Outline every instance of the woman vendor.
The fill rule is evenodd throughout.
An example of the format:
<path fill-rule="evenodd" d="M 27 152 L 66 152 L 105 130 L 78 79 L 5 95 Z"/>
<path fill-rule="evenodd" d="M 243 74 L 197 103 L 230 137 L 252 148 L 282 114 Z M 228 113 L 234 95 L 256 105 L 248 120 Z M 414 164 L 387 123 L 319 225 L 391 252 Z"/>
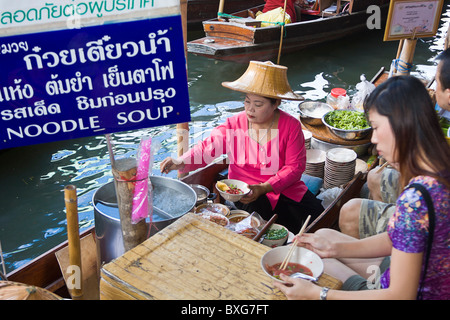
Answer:
<path fill-rule="evenodd" d="M 321 203 L 309 190 L 301 178 L 306 166 L 306 151 L 304 137 L 299 120 L 278 108 L 282 99 L 293 100 L 302 100 L 303 98 L 293 92 L 287 80 L 287 68 L 270 62 L 251 61 L 245 73 L 234 82 L 222 82 L 223 86 L 246 94 L 244 102 L 245 110 L 227 119 L 225 123 L 213 129 L 210 136 L 177 159 L 169 157 L 161 161 L 161 173 L 179 169 L 181 173 L 192 171 L 205 166 L 223 154 L 227 154 L 229 163 L 228 177 L 246 182 L 252 192 L 236 203 L 237 207 L 250 212 L 255 211 L 268 221 L 274 213 L 278 214 L 277 222 L 283 225 L 296 234 L 299 231 L 306 217 L 311 214 L 311 221 L 323 211 Z"/>

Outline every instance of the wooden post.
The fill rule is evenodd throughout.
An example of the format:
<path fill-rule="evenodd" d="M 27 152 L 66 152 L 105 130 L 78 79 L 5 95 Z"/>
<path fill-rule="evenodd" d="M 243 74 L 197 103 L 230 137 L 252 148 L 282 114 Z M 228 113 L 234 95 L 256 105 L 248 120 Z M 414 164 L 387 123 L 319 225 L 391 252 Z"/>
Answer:
<path fill-rule="evenodd" d="M 224 7 L 224 2 L 225 2 L 224 0 L 220 0 L 219 4 L 218 13 L 223 13 Z M 218 17 L 219 18 L 220 18 L 219 14 Z"/>
<path fill-rule="evenodd" d="M 135 185 L 137 168 L 136 163 L 136 159 L 132 158 L 125 158 L 123 159 L 116 159 L 114 168 L 112 166 L 112 172 L 114 177 L 117 200 L 119 210 L 123 241 L 125 251 L 128 251 L 146 240 L 148 233 L 148 225 L 144 218 L 137 223 L 133 224 L 131 218 L 133 206 L 133 200 Z"/>
<path fill-rule="evenodd" d="M 410 68 L 412 64 L 416 45 L 417 41 L 417 39 L 405 39 L 402 45 L 402 47 L 400 55 L 398 59 L 398 67 L 395 75 L 409 75 L 410 73 Z"/>
<path fill-rule="evenodd" d="M 177 155 L 180 156 L 188 150 L 189 132 L 189 123 L 178 123 L 177 126 Z M 180 8 L 182 20 L 183 29 L 184 43 L 186 62 L 187 62 L 187 5 L 187 0 L 180 0 Z M 187 174 L 181 175 L 183 174 L 178 174 L 179 177 L 185 176 Z M 223 2 L 223 0 L 220 1 Z M 186 64 L 187 69 L 187 63 Z"/>
<path fill-rule="evenodd" d="M 75 286 L 71 291 L 71 295 L 72 299 L 77 300 L 82 300 L 83 296 L 82 279 L 81 252 L 79 233 L 78 213 L 77 208 L 77 200 L 76 187 L 72 185 L 69 185 L 64 188 L 64 195 L 66 211 L 67 223 L 68 244 L 69 252 L 69 262 L 70 266 L 74 266 L 78 267 L 79 274 L 75 274 L 78 280 Z"/>

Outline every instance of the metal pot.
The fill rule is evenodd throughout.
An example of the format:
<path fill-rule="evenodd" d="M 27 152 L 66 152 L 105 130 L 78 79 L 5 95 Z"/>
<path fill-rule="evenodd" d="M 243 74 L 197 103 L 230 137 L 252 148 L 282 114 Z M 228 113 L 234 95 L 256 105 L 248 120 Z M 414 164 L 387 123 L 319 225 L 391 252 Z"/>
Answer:
<path fill-rule="evenodd" d="M 217 195 L 218 194 L 213 193 L 210 193 L 210 190 L 206 187 L 202 185 L 198 184 L 190 184 L 189 186 L 195 191 L 197 196 L 197 200 L 195 205 L 196 207 L 200 205 L 208 202 L 208 200 L 212 200 L 216 199 Z"/>
<path fill-rule="evenodd" d="M 120 222 L 120 216 L 118 208 L 114 182 L 110 182 L 99 188 L 93 195 L 92 203 L 94 207 L 95 231 L 97 247 L 100 265 L 107 263 L 125 253 Z M 187 184 L 178 180 L 165 177 L 152 176 L 151 181 L 153 188 L 153 218 L 150 236 L 161 230 L 175 221 L 194 208 L 197 198 L 195 191 Z"/>

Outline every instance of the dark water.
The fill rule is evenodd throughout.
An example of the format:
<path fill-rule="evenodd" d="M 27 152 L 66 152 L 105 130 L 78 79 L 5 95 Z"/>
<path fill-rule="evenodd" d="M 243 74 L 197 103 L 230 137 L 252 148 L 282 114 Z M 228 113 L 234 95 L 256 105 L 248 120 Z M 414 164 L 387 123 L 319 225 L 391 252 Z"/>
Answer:
<path fill-rule="evenodd" d="M 82 230 L 93 225 L 93 210 L 91 202 L 94 191 L 112 180 L 109 158 L 104 136 L 86 138 L 10 149 L 0 153 L 1 182 L 0 205 L 0 236 L 7 272 L 19 267 L 67 239 L 63 192 L 64 186 L 72 183 L 77 187 L 80 225 Z M 388 70 L 397 51 L 398 41 L 383 42 L 383 31 L 376 30 L 281 57 L 280 63 L 288 67 L 288 77 L 293 90 L 301 94 L 308 100 L 324 100 L 332 87 L 344 87 L 352 95 L 362 73 L 369 79 L 383 66 Z M 248 66 L 229 62 L 222 62 L 188 55 L 188 79 L 192 119 L 190 137 L 190 145 L 208 134 L 211 128 L 222 122 L 229 116 L 243 109 L 241 94 L 222 87 L 220 82 L 236 80 Z M 436 37 L 418 40 L 411 74 L 424 79 L 430 79 L 434 76 L 436 63 L 434 59 L 442 49 L 450 18 L 449 1 L 445 1 L 441 24 Z M 150 134 L 155 142 L 161 145 L 155 159 L 153 174 L 158 175 L 159 162 L 167 156 L 176 154 L 176 140 L 175 125 L 122 133 L 122 139 L 130 149 L 136 149 L 142 135 Z M 287 102 L 281 108 L 297 116 L 297 104 Z M 189 32 L 189 38 L 200 36 L 200 32 Z"/>

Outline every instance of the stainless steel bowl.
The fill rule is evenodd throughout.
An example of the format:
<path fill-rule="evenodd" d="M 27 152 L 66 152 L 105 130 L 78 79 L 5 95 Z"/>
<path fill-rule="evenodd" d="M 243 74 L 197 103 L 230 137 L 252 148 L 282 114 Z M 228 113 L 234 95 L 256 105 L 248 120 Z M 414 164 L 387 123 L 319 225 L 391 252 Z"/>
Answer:
<path fill-rule="evenodd" d="M 334 110 L 332 106 L 328 105 L 327 103 L 316 101 L 306 101 L 301 103 L 300 103 L 298 107 L 299 109 L 301 121 L 307 124 L 312 125 L 322 125 L 322 118 L 323 114 Z"/>
<path fill-rule="evenodd" d="M 372 128 L 370 127 L 365 129 L 353 130 L 340 129 L 332 126 L 326 122 L 325 117 L 331 112 L 327 112 L 329 113 L 324 114 L 321 120 L 323 124 L 327 127 L 330 132 L 336 136 L 345 140 L 360 140 L 366 137 L 372 132 Z M 357 112 L 359 111 L 354 111 Z"/>

